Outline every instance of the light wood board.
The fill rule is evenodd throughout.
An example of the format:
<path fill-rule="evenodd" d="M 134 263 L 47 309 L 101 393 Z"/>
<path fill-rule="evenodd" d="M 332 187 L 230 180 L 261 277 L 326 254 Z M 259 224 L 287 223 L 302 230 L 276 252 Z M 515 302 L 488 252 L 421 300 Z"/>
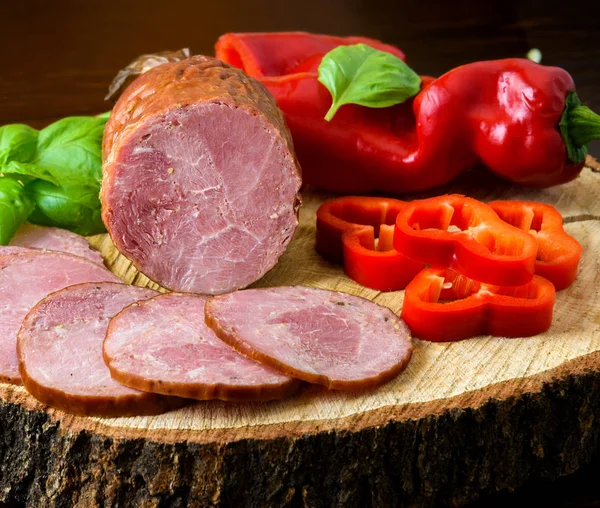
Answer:
<path fill-rule="evenodd" d="M 532 338 L 516 339 L 481 337 L 453 343 L 431 343 L 415 339 L 415 352 L 406 370 L 393 381 L 376 390 L 358 394 L 311 389 L 309 393 L 278 402 L 246 404 L 236 404 L 221 402 L 205 402 L 160 416 L 110 419 L 92 418 L 79 424 L 93 429 L 97 425 L 123 430 L 132 429 L 136 431 L 170 429 L 198 431 L 198 439 L 203 440 L 202 431 L 216 429 L 231 429 L 235 439 L 235 429 L 295 422 L 315 422 L 341 419 L 390 406 L 395 406 L 447 399 L 509 380 L 520 380 L 556 368 L 569 361 L 600 351 L 600 174 L 586 169 L 580 178 L 566 185 L 546 190 L 525 189 L 509 185 L 488 175 L 481 177 L 470 176 L 438 192 L 460 192 L 483 200 L 502 199 L 526 199 L 551 203 L 565 216 L 566 230 L 584 246 L 578 279 L 570 288 L 557 293 L 552 327 L 548 332 Z M 345 276 L 342 268 L 321 258 L 314 248 L 315 214 L 319 204 L 331 196 L 308 191 L 304 195 L 304 204 L 300 212 L 300 224 L 289 248 L 276 267 L 253 286 L 304 285 L 346 292 L 367 298 L 400 313 L 404 291 L 383 293 L 360 286 Z M 90 243 L 102 253 L 108 266 L 126 282 L 165 291 L 134 269 L 130 261 L 118 253 L 107 234 L 90 237 Z M 11 393 L 11 398 L 24 394 L 24 389 L 4 386 L 2 391 Z M 417 196 L 436 195 L 436 191 Z"/>
<path fill-rule="evenodd" d="M 549 331 L 536 337 L 521 339 L 479 337 L 455 343 L 429 343 L 415 339 L 415 352 L 406 370 L 393 380 L 380 388 L 362 393 L 329 392 L 315 387 L 287 400 L 267 403 L 246 403 L 204 402 L 159 416 L 109 419 L 75 417 L 41 405 L 29 396 L 22 387 L 0 385 L 0 402 L 16 404 L 29 411 L 42 411 L 65 432 L 76 433 L 84 431 L 118 440 L 143 438 L 160 443 L 228 444 L 250 439 L 266 440 L 299 438 L 333 432 L 353 432 L 385 426 L 389 423 L 413 421 L 458 410 L 476 410 L 491 401 L 513 400 L 524 395 L 544 392 L 544 386 L 590 372 L 600 373 L 600 174 L 586 168 L 577 180 L 561 186 L 544 190 L 532 190 L 510 185 L 489 174 L 475 172 L 465 175 L 450 186 L 405 198 L 430 196 L 448 192 L 457 192 L 484 200 L 501 199 L 524 199 L 551 203 L 565 216 L 566 230 L 583 245 L 583 255 L 577 280 L 571 287 L 557 294 L 553 324 Z M 314 250 L 315 212 L 324 199 L 332 197 L 306 190 L 300 214 L 300 225 L 289 248 L 276 267 L 253 286 L 305 285 L 347 292 L 365 297 L 399 312 L 403 301 L 403 291 L 382 293 L 362 287 L 348 279 L 341 268 L 322 259 Z M 127 283 L 159 288 L 133 268 L 130 262 L 117 252 L 106 234 L 89 238 L 91 244 L 102 252 L 108 266 Z M 600 424 L 594 420 L 594 433 Z"/>

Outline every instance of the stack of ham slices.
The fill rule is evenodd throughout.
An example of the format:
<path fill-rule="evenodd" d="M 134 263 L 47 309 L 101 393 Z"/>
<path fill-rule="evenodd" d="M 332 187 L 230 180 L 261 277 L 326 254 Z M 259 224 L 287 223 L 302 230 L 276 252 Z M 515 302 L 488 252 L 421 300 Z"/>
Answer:
<path fill-rule="evenodd" d="M 3 330 L 0 340 L 0 377 L 3 381 L 23 385 L 37 399 L 53 407 L 81 415 L 116 416 L 156 414 L 187 404 L 191 399 L 202 400 L 216 399 L 238 401 L 278 399 L 295 393 L 305 382 L 323 385 L 331 389 L 358 390 L 375 387 L 391 379 L 404 368 L 412 353 L 411 339 L 404 323 L 388 309 L 351 295 L 307 287 L 283 287 L 239 291 L 214 297 L 180 293 L 162 294 L 149 289 L 124 284 L 100 263 L 100 254 L 88 248 L 86 239 L 64 230 L 25 226 L 11 246 L 0 248 L 0 320 Z"/>
<path fill-rule="evenodd" d="M 267 401 L 291 395 L 306 382 L 340 390 L 359 390 L 379 386 L 400 372 L 411 357 L 412 345 L 407 326 L 388 309 L 348 294 L 303 287 L 281 287 L 257 290 L 243 290 L 274 266 L 292 238 L 298 222 L 300 174 L 289 131 L 273 98 L 259 82 L 215 59 L 200 56 L 156 67 L 135 80 L 120 98 L 110 116 L 104 133 L 102 199 L 103 220 L 115 245 L 136 267 L 164 287 L 180 293 L 163 294 L 123 283 L 103 266 L 100 254 L 90 250 L 86 240 L 66 231 L 26 225 L 17 235 L 12 245 L 0 249 L 0 381 L 21 384 L 37 399 L 53 407 L 81 415 L 115 416 L 156 414 L 195 400 Z"/>

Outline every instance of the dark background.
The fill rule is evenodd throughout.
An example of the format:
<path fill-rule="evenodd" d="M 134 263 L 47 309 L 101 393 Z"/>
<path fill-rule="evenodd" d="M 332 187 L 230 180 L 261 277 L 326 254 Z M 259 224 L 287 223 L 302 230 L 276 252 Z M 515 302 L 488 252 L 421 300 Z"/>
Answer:
<path fill-rule="evenodd" d="M 532 2 L 470 0 L 460 2 L 415 0 L 409 1 L 314 0 L 294 1 L 285 0 L 145 1 L 122 0 L 118 2 L 0 0 L 0 124 L 22 122 L 39 128 L 63 116 L 103 112 L 111 107 L 103 99 L 110 81 L 118 70 L 139 54 L 189 46 L 193 53 L 213 54 L 213 46 L 219 35 L 229 31 L 269 31 L 302 30 L 343 35 L 365 35 L 397 45 L 406 52 L 409 64 L 420 74 L 439 75 L 458 65 L 476 60 L 523 56 L 534 46 L 542 51 L 543 63 L 563 67 L 572 74 L 583 102 L 600 114 L 600 2 Z M 515 494 L 498 496 L 484 500 L 476 506 L 553 507 L 600 506 L 600 459 L 577 474 L 548 484 L 539 483 L 527 485 Z M 594 142 L 590 151 L 600 157 L 600 142 Z"/>
<path fill-rule="evenodd" d="M 573 75 L 583 103 L 600 112 L 600 1 L 531 2 L 471 0 L 467 1 L 287 0 L 183 0 L 53 1 L 0 0 L 0 102 L 0 123 L 25 122 L 40 126 L 65 115 L 90 114 L 108 109 L 103 100 L 107 86 L 117 70 L 141 53 L 188 47 L 195 53 L 213 54 L 213 45 L 220 34 L 230 31 L 252 31 L 303 30 L 344 35 L 357 34 L 374 37 L 397 45 L 406 52 L 409 64 L 420 74 L 439 75 L 458 65 L 476 60 L 523 56 L 534 46 L 542 51 L 544 64 L 561 66 Z M 600 156 L 600 142 L 592 146 L 592 153 Z"/>

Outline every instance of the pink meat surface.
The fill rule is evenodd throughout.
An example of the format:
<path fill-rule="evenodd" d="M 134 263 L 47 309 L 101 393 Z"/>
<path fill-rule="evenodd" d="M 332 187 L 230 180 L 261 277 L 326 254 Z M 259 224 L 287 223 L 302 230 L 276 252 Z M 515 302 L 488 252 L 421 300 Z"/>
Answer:
<path fill-rule="evenodd" d="M 129 386 L 149 391 L 203 400 L 217 398 L 227 400 L 269 400 L 286 395 L 298 385 L 297 381 L 238 353 L 215 336 L 214 332 L 207 327 L 204 321 L 205 298 L 195 295 L 171 293 L 129 306 L 111 320 L 104 345 L 104 356 L 114 378 Z"/>
<path fill-rule="evenodd" d="M 52 227 L 48 227 L 29 224 L 23 224 L 10 242 L 10 247 L 0 247 L 0 254 L 15 252 L 15 247 L 42 249 L 67 253 L 82 257 L 99 264 L 103 264 L 103 259 L 101 254 L 97 251 L 92 249 L 85 238 L 68 230 Z"/>
<path fill-rule="evenodd" d="M 153 297 L 158 293 L 149 289 L 117 283 L 88 283 L 72 286 L 49 296 L 39 303 L 27 316 L 19 333 L 18 350 L 25 387 L 36 396 L 41 392 L 41 400 L 68 411 L 73 400 L 92 408 L 96 404 L 107 405 L 111 400 L 129 397 L 132 404 L 137 396 L 142 402 L 146 394 L 121 385 L 112 379 L 102 356 L 102 345 L 110 319 L 125 307 L 137 301 Z M 92 415 L 97 411 L 84 411 Z"/>
<path fill-rule="evenodd" d="M 0 381 L 6 381 L 17 384 L 21 383 L 16 352 L 17 333 L 26 315 L 36 303 L 51 293 L 71 285 L 84 282 L 121 281 L 116 276 L 104 267 L 80 257 L 56 252 L 31 251 L 10 255 L 0 256 Z"/>
<path fill-rule="evenodd" d="M 9 245 L 0 245 L 0 256 L 29 252 L 35 251 L 40 249 L 36 249 L 28 247 L 24 247 Z"/>
<path fill-rule="evenodd" d="M 132 135 L 120 152 L 114 183 L 103 197 L 113 211 L 108 217 L 111 234 L 120 250 L 138 266 L 147 276 L 168 288 L 181 291 L 214 294 L 230 291 L 254 282 L 270 269 L 289 243 L 297 224 L 296 210 L 292 205 L 300 184 L 299 178 L 290 178 L 294 166 L 292 159 L 286 156 L 286 146 L 261 119 L 244 110 L 236 110 L 221 104 L 204 104 L 172 112 L 152 121 Z"/>
<path fill-rule="evenodd" d="M 246 290 L 216 297 L 206 304 L 206 321 L 219 337 L 241 352 L 270 365 L 287 374 L 335 389 L 357 389 L 371 387 L 385 382 L 402 370 L 412 355 L 412 343 L 407 326 L 388 309 L 361 298 L 342 293 L 306 287 L 278 287 L 266 289 Z"/>

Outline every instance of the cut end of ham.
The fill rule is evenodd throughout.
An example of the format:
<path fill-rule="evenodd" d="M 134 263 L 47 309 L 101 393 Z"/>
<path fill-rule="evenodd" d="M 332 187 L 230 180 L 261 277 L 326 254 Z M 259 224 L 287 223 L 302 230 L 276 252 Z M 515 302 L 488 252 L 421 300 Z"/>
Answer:
<path fill-rule="evenodd" d="M 391 310 L 364 299 L 343 293 L 304 287 L 277 287 L 275 288 L 246 290 L 214 298 L 206 303 L 206 322 L 220 338 L 244 354 L 289 375 L 333 389 L 346 390 L 357 390 L 375 387 L 392 379 L 407 365 L 412 353 L 412 343 L 408 328 Z"/>
<path fill-rule="evenodd" d="M 103 347 L 105 360 L 114 379 L 130 387 L 146 391 L 201 400 L 215 399 L 241 401 L 278 399 L 293 393 L 299 386 L 299 382 L 240 354 L 216 337 L 204 322 L 204 310 L 206 298 L 196 295 L 171 293 L 133 304 L 122 311 L 111 320 Z"/>
<path fill-rule="evenodd" d="M 120 282 L 120 279 L 104 267 L 81 257 L 62 253 L 26 249 L 26 251 L 0 256 L 0 382 L 7 382 L 21 385 L 16 352 L 17 334 L 24 318 L 34 305 L 49 294 L 71 285 L 86 282 Z M 18 247 L 4 247 L 8 249 L 22 249 Z"/>
<path fill-rule="evenodd" d="M 150 298 L 158 293 L 149 289 L 117 283 L 88 283 L 71 286 L 48 296 L 36 305 L 26 317 L 18 335 L 18 346 L 19 368 L 26 390 L 40 401 L 62 410 L 81 415 L 118 416 L 157 414 L 175 407 L 181 407 L 185 402 L 180 399 L 159 396 L 134 390 L 118 383 L 112 379 L 102 357 L 102 346 L 109 320 L 125 307 L 136 301 Z"/>
<path fill-rule="evenodd" d="M 105 135 L 102 197 L 104 222 L 117 248 L 151 279 L 172 290 L 206 294 L 221 294 L 247 286 L 261 277 L 273 267 L 290 242 L 298 222 L 300 173 L 285 123 L 273 99 L 261 85 L 238 70 L 214 59 L 196 57 L 180 62 L 162 65 L 145 73 L 130 86 L 113 110 Z"/>

